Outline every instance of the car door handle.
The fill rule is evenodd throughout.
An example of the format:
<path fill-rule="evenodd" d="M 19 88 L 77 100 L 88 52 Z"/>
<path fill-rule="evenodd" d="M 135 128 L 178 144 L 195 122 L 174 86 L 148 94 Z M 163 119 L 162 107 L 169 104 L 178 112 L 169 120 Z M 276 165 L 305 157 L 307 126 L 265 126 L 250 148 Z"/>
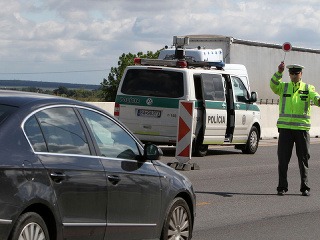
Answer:
<path fill-rule="evenodd" d="M 51 172 L 50 175 L 51 178 L 54 182 L 59 183 L 63 180 L 67 178 L 67 175 L 63 173 L 53 172 Z"/>
<path fill-rule="evenodd" d="M 226 108 L 226 103 L 222 103 L 222 108 Z"/>
<path fill-rule="evenodd" d="M 115 175 L 108 175 L 107 177 L 110 182 L 114 185 L 115 185 L 120 182 L 121 178 L 119 176 Z"/>

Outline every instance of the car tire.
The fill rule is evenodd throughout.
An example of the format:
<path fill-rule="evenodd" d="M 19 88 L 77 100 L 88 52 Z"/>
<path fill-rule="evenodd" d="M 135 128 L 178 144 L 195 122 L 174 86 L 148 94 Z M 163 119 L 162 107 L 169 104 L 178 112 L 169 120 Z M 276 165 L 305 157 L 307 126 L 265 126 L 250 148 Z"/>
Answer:
<path fill-rule="evenodd" d="M 46 225 L 43 219 L 36 213 L 32 212 L 29 212 L 22 214 L 18 219 L 14 227 L 10 236 L 10 240 L 42 240 L 48 240 L 50 239 L 47 226 Z"/>
<path fill-rule="evenodd" d="M 192 236 L 192 232 L 193 226 L 190 210 L 188 205 L 184 199 L 180 198 L 176 198 L 171 204 L 168 212 L 165 219 L 161 236 L 161 240 L 175 239 L 184 240 L 190 240 Z"/>
<path fill-rule="evenodd" d="M 253 154 L 257 151 L 259 142 L 259 133 L 256 127 L 254 126 L 253 126 L 250 131 L 247 142 L 245 146 L 242 150 L 243 153 L 248 154 Z"/>

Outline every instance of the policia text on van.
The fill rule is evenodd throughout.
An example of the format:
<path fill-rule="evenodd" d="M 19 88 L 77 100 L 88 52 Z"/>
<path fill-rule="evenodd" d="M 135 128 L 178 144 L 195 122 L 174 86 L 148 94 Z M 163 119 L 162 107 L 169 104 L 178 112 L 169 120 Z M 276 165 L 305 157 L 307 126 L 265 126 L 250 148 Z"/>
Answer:
<path fill-rule="evenodd" d="M 160 54 L 158 59 L 135 59 L 135 66 L 127 67 L 119 86 L 115 103 L 115 110 L 114 115 L 118 118 L 144 142 L 150 142 L 168 145 L 176 145 L 177 135 L 179 100 L 195 101 L 193 120 L 193 154 L 200 156 L 206 155 L 209 144 L 231 144 L 245 153 L 255 153 L 258 147 L 259 139 L 261 131 L 260 126 L 260 110 L 256 104 L 257 96 L 255 92 L 250 92 L 249 80 L 245 66 L 237 64 L 223 64 L 222 49 L 185 49 L 184 46 L 189 39 L 183 39 L 182 47 L 177 37 L 174 41 L 175 49 L 164 49 Z"/>

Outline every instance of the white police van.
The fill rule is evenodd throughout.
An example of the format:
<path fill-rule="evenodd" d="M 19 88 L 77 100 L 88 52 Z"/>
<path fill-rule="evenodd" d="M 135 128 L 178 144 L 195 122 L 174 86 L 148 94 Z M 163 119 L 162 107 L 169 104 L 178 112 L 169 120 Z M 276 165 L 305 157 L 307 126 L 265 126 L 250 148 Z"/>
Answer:
<path fill-rule="evenodd" d="M 194 101 L 195 105 L 193 121 L 193 154 L 197 156 L 205 156 L 209 145 L 234 145 L 244 153 L 252 154 L 256 152 L 261 134 L 260 117 L 260 110 L 256 104 L 257 98 L 257 92 L 250 92 L 250 88 L 248 76 L 245 66 L 237 64 L 223 64 L 222 49 L 186 49 L 181 47 L 189 39 L 174 39 L 176 47 L 175 49 L 165 49 L 159 54 L 159 59 L 135 59 L 135 66 L 127 66 L 119 86 L 115 102 L 114 115 L 139 137 L 142 142 L 150 142 L 162 145 L 175 145 L 177 140 L 178 111 L 180 100 Z"/>

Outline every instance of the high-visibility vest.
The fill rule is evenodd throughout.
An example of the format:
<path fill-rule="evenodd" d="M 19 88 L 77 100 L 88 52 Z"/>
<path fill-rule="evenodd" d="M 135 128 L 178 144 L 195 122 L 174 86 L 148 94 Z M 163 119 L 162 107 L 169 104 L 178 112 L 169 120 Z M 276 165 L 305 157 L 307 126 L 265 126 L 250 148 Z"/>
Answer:
<path fill-rule="evenodd" d="M 270 87 L 272 91 L 276 94 L 280 96 L 279 107 L 279 117 L 277 123 L 277 128 L 283 128 L 297 130 L 309 130 L 311 126 L 310 111 L 310 105 L 311 99 L 317 106 L 318 104 L 319 94 L 315 90 L 315 86 L 307 84 L 301 81 L 299 83 L 300 85 L 295 90 L 293 82 L 282 82 L 282 73 L 276 72 L 271 79 L 270 83 Z"/>

